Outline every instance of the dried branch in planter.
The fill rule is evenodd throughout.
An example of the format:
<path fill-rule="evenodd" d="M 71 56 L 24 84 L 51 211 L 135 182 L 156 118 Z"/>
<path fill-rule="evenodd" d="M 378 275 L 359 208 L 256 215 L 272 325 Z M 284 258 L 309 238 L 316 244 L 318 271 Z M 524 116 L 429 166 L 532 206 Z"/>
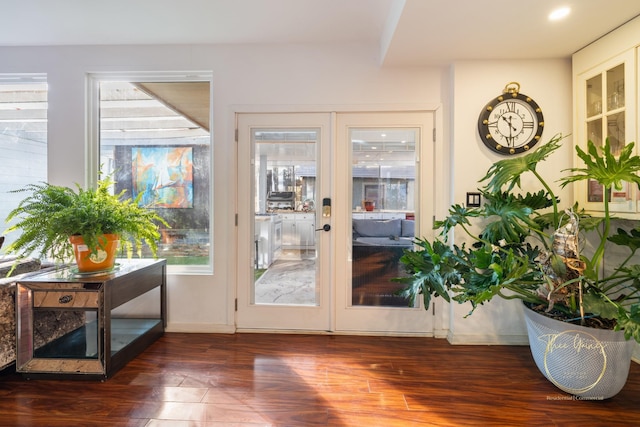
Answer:
<path fill-rule="evenodd" d="M 576 307 L 576 294 L 581 301 L 582 289 L 582 282 L 581 278 L 585 269 L 585 264 L 580 258 L 578 216 L 571 210 L 566 210 L 565 214 L 569 216 L 569 221 L 554 232 L 551 252 L 545 251 L 541 252 L 540 261 L 541 268 L 547 279 L 541 284 L 538 293 L 548 301 L 549 305 L 546 311 L 550 312 L 556 302 L 560 302 L 571 307 Z"/>

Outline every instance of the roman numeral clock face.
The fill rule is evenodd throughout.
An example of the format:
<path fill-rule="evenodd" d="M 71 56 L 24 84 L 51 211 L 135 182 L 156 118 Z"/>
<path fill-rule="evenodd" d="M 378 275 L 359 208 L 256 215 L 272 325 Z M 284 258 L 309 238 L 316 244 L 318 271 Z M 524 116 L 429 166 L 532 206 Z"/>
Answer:
<path fill-rule="evenodd" d="M 521 153 L 530 150 L 540 139 L 545 124 L 541 110 L 535 101 L 525 95 L 515 92 L 511 92 L 500 96 L 490 102 L 481 112 L 478 123 L 479 134 L 484 144 L 494 152 L 504 155 L 512 155 Z"/>

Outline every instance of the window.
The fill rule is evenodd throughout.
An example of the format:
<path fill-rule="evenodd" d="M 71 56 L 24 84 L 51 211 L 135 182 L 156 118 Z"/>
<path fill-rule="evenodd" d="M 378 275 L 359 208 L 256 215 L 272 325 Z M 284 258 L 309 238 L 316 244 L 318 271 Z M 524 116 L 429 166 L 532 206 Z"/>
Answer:
<path fill-rule="evenodd" d="M 3 222 L 10 211 L 24 198 L 24 194 L 10 192 L 23 187 L 27 184 L 47 180 L 47 84 L 45 75 L 0 75 L 0 166 L 0 219 L 0 234 L 4 233 L 8 225 Z M 11 233 L 6 236 L 4 247 L 16 238 Z"/>
<path fill-rule="evenodd" d="M 116 182 L 114 192 L 125 190 L 133 198 L 141 194 L 140 204 L 155 210 L 170 224 L 170 228 L 161 227 L 162 238 L 159 244 L 158 256 L 166 259 L 173 271 L 196 272 L 200 270 L 211 271 L 212 258 L 211 231 L 212 188 L 211 183 L 210 80 L 184 80 L 179 76 L 133 79 L 99 76 L 94 79 L 94 95 L 97 99 L 99 149 L 98 162 L 101 175 L 112 174 Z"/>

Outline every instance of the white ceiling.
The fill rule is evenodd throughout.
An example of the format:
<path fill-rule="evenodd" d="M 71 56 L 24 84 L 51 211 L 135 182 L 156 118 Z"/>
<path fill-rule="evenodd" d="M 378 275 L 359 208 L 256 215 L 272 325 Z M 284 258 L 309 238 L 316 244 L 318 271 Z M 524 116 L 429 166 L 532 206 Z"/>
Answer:
<path fill-rule="evenodd" d="M 0 45 L 11 46 L 39 45 L 100 44 L 315 43 L 357 42 L 375 44 L 381 51 L 381 63 L 385 66 L 444 65 L 456 60 L 481 59 L 531 59 L 568 57 L 577 50 L 640 14 L 640 1 L 634 0 L 298 0 L 107 0 L 100 1 L 73 0 L 0 0 L 2 23 L 0 27 Z M 565 21 L 552 23 L 546 19 L 551 9 L 562 5 L 569 5 L 573 12 Z"/>

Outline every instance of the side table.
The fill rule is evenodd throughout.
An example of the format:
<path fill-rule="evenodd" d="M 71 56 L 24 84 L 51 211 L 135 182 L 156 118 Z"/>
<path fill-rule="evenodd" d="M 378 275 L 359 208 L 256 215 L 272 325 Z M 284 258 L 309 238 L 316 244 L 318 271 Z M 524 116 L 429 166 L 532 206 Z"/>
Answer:
<path fill-rule="evenodd" d="M 16 290 L 17 344 L 16 370 L 26 378 L 64 378 L 105 380 L 163 335 L 166 325 L 166 261 L 149 259 L 119 259 L 112 272 L 87 274 L 75 273 L 71 267 L 37 275 L 18 281 Z M 43 332 L 51 330 L 51 319 L 62 313 L 74 313 L 71 317 L 80 319 L 81 326 L 45 345 L 37 346 Z M 43 322 L 49 323 L 45 329 Z"/>

